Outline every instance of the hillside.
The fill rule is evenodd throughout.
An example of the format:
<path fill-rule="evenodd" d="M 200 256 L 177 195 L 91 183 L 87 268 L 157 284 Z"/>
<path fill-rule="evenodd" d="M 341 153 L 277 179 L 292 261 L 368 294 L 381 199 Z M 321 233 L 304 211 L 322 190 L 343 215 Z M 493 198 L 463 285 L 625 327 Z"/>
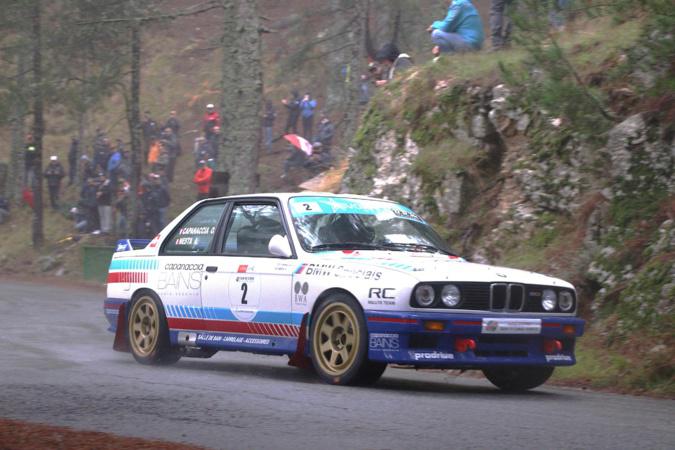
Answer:
<path fill-rule="evenodd" d="M 563 83 L 533 61 L 533 54 L 519 48 L 491 56 L 485 54 L 453 56 L 411 70 L 404 78 L 379 94 L 370 105 L 354 143 L 353 155 L 341 191 L 387 197 L 407 203 L 434 221 L 458 252 L 471 260 L 545 272 L 572 281 L 581 293 L 582 316 L 589 320 L 587 334 L 579 343 L 579 363 L 574 369 L 558 371 L 558 380 L 636 391 L 646 390 L 667 395 L 675 394 L 675 342 L 672 331 L 675 321 L 675 143 L 674 48 L 672 35 L 660 33 L 648 17 L 602 18 L 574 22 L 574 32 L 557 38 L 579 75 L 608 106 L 610 120 L 602 117 L 575 83 Z M 656 58 L 655 49 L 669 49 L 669 59 Z M 553 44 L 543 42 L 544 51 Z"/>

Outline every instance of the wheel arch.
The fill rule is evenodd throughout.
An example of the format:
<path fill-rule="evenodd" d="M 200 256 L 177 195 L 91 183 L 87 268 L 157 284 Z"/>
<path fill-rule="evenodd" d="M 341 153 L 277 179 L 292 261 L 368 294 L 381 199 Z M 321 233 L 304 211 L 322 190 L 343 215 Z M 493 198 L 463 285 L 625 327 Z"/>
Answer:
<path fill-rule="evenodd" d="M 362 314 L 364 313 L 363 306 L 355 295 L 349 291 L 343 288 L 329 288 L 321 293 L 316 299 L 314 303 L 310 312 L 310 321 L 313 316 L 320 305 L 330 296 L 334 294 L 344 294 L 354 299 L 359 306 L 360 310 Z"/>
<path fill-rule="evenodd" d="M 148 294 L 153 297 L 157 299 L 160 303 L 162 307 L 163 310 L 164 308 L 164 304 L 161 298 L 155 291 L 151 289 L 146 287 L 142 287 L 133 292 L 129 300 L 129 303 L 133 302 L 141 296 L 145 294 Z"/>

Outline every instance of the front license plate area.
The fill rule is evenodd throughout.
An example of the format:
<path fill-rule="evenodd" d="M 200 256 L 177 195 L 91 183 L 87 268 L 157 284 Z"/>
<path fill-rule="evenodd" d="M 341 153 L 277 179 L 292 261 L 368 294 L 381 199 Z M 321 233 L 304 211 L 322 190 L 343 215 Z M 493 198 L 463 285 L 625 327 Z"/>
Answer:
<path fill-rule="evenodd" d="M 482 334 L 540 334 L 541 330 L 541 319 L 521 319 L 499 318 L 482 318 Z"/>

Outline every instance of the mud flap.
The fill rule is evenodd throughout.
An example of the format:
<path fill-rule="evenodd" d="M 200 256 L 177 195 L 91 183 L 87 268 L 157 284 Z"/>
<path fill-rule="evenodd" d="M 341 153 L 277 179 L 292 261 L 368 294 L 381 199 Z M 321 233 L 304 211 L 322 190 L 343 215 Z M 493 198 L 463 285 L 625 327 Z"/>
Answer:
<path fill-rule="evenodd" d="M 309 313 L 303 315 L 300 328 L 298 341 L 295 353 L 291 355 L 289 360 L 288 365 L 304 369 L 311 369 L 313 366 L 310 358 L 306 355 L 307 339 L 307 325 Z"/>
<path fill-rule="evenodd" d="M 127 331 L 127 319 L 126 308 L 127 304 L 124 303 L 120 305 L 119 309 L 115 336 L 113 346 L 113 350 L 121 352 L 130 352 L 130 348 L 128 340 Z"/>

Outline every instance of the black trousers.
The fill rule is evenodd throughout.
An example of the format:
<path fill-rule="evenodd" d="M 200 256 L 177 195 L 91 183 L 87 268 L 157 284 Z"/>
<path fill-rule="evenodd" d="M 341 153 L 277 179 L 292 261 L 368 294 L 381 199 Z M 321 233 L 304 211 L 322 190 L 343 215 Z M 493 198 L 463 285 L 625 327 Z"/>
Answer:
<path fill-rule="evenodd" d="M 60 190 L 60 185 L 51 185 L 49 186 L 48 187 L 51 207 L 56 210 L 58 207 L 59 194 Z"/>

